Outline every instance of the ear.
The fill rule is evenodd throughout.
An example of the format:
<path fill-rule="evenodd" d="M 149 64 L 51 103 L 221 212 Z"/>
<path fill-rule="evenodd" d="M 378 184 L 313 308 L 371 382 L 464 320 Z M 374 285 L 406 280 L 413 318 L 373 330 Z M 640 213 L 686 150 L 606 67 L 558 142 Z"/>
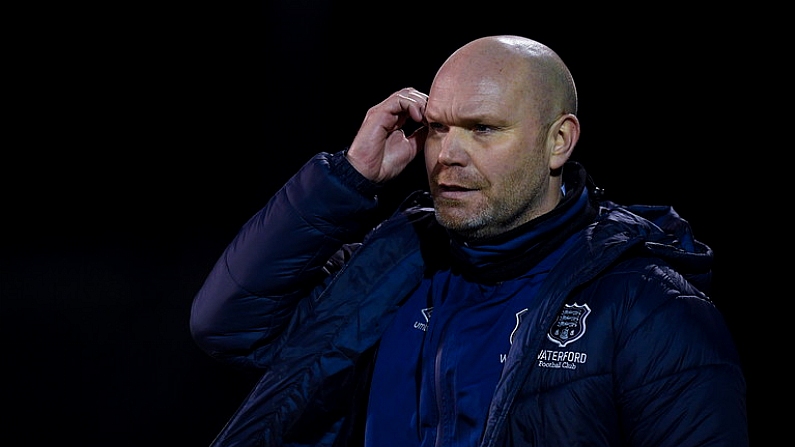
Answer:
<path fill-rule="evenodd" d="M 570 157 L 579 138 L 580 132 L 580 125 L 577 117 L 573 114 L 564 114 L 555 121 L 550 129 L 549 140 L 552 144 L 552 149 L 550 155 L 550 170 L 554 171 L 560 169 Z"/>

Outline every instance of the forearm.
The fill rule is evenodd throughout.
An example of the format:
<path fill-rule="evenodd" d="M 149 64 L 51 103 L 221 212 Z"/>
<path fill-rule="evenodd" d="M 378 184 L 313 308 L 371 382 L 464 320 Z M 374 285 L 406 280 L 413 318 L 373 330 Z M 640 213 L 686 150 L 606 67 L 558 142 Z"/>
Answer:
<path fill-rule="evenodd" d="M 367 182 L 355 173 L 340 154 L 320 154 L 312 159 L 275 194 L 267 204 L 244 225 L 216 263 L 194 299 L 191 317 L 191 329 L 197 344 L 213 356 L 223 357 L 231 353 L 244 356 L 280 333 L 289 320 L 298 301 L 323 279 L 322 270 L 327 260 L 347 242 L 354 242 L 369 229 L 377 203 Z"/>

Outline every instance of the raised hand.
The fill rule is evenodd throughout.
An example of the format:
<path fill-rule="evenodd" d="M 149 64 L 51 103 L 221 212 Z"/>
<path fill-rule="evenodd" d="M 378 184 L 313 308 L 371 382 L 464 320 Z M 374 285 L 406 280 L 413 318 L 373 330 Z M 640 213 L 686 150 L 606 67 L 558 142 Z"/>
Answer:
<path fill-rule="evenodd" d="M 424 123 L 424 114 L 428 96 L 413 88 L 404 88 L 394 93 L 380 103 L 369 109 L 346 155 L 352 166 L 364 176 L 374 182 L 380 183 L 396 177 L 423 148 L 427 130 L 424 125 L 407 137 L 402 128 L 409 118 L 418 123 Z"/>

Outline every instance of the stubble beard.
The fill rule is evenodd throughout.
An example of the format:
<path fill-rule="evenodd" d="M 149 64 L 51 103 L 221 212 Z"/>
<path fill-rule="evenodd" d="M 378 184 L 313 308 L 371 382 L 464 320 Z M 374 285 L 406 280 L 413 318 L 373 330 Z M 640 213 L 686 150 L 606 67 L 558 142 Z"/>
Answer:
<path fill-rule="evenodd" d="M 541 196 L 543 188 L 540 184 L 529 185 L 520 181 L 521 173 L 515 172 L 516 179 L 508 179 L 508 187 L 503 193 L 500 200 L 495 200 L 487 196 L 483 196 L 473 203 L 464 203 L 459 201 L 442 199 L 436 199 L 434 206 L 436 219 L 443 227 L 468 239 L 481 239 L 497 235 L 513 229 L 535 217 L 532 210 L 539 205 L 535 202 Z"/>
<path fill-rule="evenodd" d="M 489 223 L 493 221 L 494 217 L 489 207 L 485 206 L 480 206 L 473 212 L 468 211 L 462 204 L 447 200 L 440 200 L 434 204 L 435 208 L 435 217 L 440 224 L 447 229 L 467 238 L 481 238 L 487 236 Z"/>

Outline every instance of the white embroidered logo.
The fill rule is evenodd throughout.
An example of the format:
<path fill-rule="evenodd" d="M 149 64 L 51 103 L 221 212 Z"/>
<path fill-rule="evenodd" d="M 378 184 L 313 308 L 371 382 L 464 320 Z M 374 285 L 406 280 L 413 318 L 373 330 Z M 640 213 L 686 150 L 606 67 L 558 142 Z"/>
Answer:
<path fill-rule="evenodd" d="M 414 328 L 419 329 L 423 331 L 427 331 L 428 325 L 433 310 L 433 306 L 428 308 L 425 308 L 421 310 L 423 316 L 425 321 L 423 322 L 419 321 L 415 321 Z"/>
<path fill-rule="evenodd" d="M 586 333 L 586 317 L 590 314 L 591 310 L 587 304 L 579 305 L 575 303 L 573 304 L 566 304 L 548 332 L 547 335 L 548 339 L 558 344 L 561 348 L 581 338 Z"/>
<path fill-rule="evenodd" d="M 525 308 L 515 314 L 516 320 L 516 324 L 510 335 L 509 340 L 510 344 L 512 345 L 514 341 L 514 337 L 520 325 L 522 317 L 528 310 L 529 309 Z"/>
<path fill-rule="evenodd" d="M 511 332 L 509 339 L 509 344 L 511 345 L 513 344 L 515 335 L 518 330 L 521 323 L 524 315 L 529 309 L 525 308 L 516 313 L 515 316 L 516 321 L 515 326 Z M 500 354 L 499 359 L 500 363 L 504 363 L 507 359 L 507 354 Z"/>

